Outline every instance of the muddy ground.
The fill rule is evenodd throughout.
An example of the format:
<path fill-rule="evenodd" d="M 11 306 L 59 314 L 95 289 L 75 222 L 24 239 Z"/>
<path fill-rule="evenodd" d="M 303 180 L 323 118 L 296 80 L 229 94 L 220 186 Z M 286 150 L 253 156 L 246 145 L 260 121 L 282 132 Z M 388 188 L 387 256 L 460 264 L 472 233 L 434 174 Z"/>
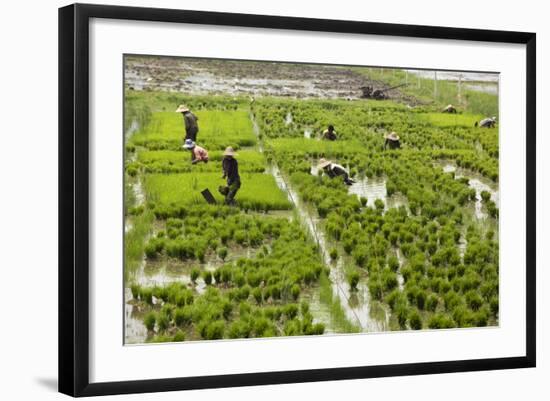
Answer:
<path fill-rule="evenodd" d="M 360 87 L 371 86 L 378 90 L 388 87 L 381 82 L 372 80 L 349 67 L 328 65 L 297 64 L 283 63 L 181 58 L 159 57 L 142 57 L 132 56 L 126 58 L 125 71 L 126 86 L 131 90 L 157 90 L 181 92 L 192 94 L 220 94 L 260 96 L 275 96 L 305 98 L 331 98 L 358 99 L 361 95 Z M 390 98 L 409 104 L 418 104 L 417 100 L 395 89 L 387 92 Z"/>

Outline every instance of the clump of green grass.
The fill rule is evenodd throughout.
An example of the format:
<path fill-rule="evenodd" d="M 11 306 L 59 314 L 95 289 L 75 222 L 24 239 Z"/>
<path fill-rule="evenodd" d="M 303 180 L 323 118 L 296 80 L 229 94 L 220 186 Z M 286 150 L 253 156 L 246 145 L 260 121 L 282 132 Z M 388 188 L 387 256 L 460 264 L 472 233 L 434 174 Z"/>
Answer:
<path fill-rule="evenodd" d="M 205 270 L 202 275 L 204 281 L 206 285 L 210 285 L 212 284 L 213 276 L 211 271 Z"/>
<path fill-rule="evenodd" d="M 228 250 L 227 247 L 220 247 L 217 252 L 218 257 L 224 261 L 226 258 L 228 254 Z"/>
<path fill-rule="evenodd" d="M 417 309 L 412 309 L 409 314 L 409 318 L 408 316 L 410 327 L 414 330 L 418 330 L 422 329 L 422 319 Z"/>
<path fill-rule="evenodd" d="M 201 273 L 200 274 L 200 269 L 199 269 L 195 267 L 195 268 L 192 269 L 190 275 L 191 281 L 194 283 L 196 283 L 197 279 L 199 278 Z"/>
<path fill-rule="evenodd" d="M 156 323 L 157 317 L 156 313 L 154 312 L 150 312 L 144 316 L 144 324 L 148 331 L 153 331 Z"/>
<path fill-rule="evenodd" d="M 179 330 L 178 330 L 174 336 L 173 339 L 174 342 L 181 342 L 185 340 L 185 333 L 183 331 Z"/>
<path fill-rule="evenodd" d="M 353 291 L 355 291 L 357 290 L 357 286 L 359 282 L 360 278 L 360 276 L 358 272 L 354 270 L 353 270 L 349 272 L 347 276 L 348 284 L 350 285 L 350 289 Z"/>

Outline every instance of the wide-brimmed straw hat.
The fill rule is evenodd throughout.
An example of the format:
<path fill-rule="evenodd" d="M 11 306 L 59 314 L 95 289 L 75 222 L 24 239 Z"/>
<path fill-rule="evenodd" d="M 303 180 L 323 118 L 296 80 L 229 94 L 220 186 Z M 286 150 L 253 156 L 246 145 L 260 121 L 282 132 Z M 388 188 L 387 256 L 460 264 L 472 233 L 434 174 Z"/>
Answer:
<path fill-rule="evenodd" d="M 396 132 L 392 132 L 388 134 L 384 137 L 387 139 L 395 141 L 398 141 L 400 138 L 397 134 Z"/>
<path fill-rule="evenodd" d="M 236 154 L 234 150 L 231 146 L 230 146 L 226 148 L 223 154 L 225 156 L 235 156 Z"/>
<path fill-rule="evenodd" d="M 175 112 L 185 112 L 190 111 L 188 107 L 186 105 L 182 104 L 180 105 L 179 105 Z"/>
<path fill-rule="evenodd" d="M 196 145 L 194 141 L 190 139 L 186 139 L 184 144 L 183 147 L 183 148 L 188 149 L 193 149 Z"/>
<path fill-rule="evenodd" d="M 319 161 L 318 168 L 324 168 L 332 163 L 330 160 L 327 160 L 323 158 L 322 157 Z"/>

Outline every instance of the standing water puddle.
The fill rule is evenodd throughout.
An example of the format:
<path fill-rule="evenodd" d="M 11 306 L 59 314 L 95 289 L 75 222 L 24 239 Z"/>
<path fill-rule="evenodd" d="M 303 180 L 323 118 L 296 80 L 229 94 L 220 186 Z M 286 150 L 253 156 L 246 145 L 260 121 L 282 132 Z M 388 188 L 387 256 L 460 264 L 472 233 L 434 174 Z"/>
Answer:
<path fill-rule="evenodd" d="M 482 209 L 483 205 L 481 195 L 481 191 L 488 191 L 491 195 L 490 199 L 495 202 L 496 206 L 500 208 L 500 197 L 498 187 L 499 186 L 480 174 L 467 169 L 460 168 L 453 164 L 447 161 L 437 162 L 435 166 L 439 166 L 447 173 L 455 172 L 455 179 L 466 178 L 469 180 L 468 185 L 476 191 L 475 212 L 476 219 L 484 219 L 488 216 Z"/>
<path fill-rule="evenodd" d="M 400 206 L 404 206 L 408 209 L 408 201 L 406 197 L 399 194 L 395 194 L 391 196 L 387 196 L 386 182 L 386 178 L 378 177 L 368 178 L 366 177 L 362 179 L 355 179 L 355 183 L 348 187 L 348 193 L 357 195 L 358 198 L 367 198 L 367 206 L 375 208 L 375 199 L 380 199 L 384 204 L 386 212 L 390 208 L 399 208 Z M 311 174 L 316 176 L 320 173 L 317 164 L 313 164 L 310 170 Z M 335 179 L 339 179 L 337 176 Z"/>
<path fill-rule="evenodd" d="M 357 195 L 359 197 L 367 198 L 367 205 L 373 207 L 376 199 L 379 199 L 383 201 L 385 206 L 387 207 L 387 200 L 386 179 L 382 178 L 366 178 L 359 180 L 349 187 L 348 193 Z"/>
<path fill-rule="evenodd" d="M 146 339 L 147 335 L 147 330 L 142 320 L 138 315 L 140 313 L 136 309 L 136 307 L 129 302 L 133 299 L 131 291 L 128 287 L 125 290 L 125 300 L 126 298 L 125 307 L 125 342 L 130 344 L 135 343 L 144 343 Z"/>

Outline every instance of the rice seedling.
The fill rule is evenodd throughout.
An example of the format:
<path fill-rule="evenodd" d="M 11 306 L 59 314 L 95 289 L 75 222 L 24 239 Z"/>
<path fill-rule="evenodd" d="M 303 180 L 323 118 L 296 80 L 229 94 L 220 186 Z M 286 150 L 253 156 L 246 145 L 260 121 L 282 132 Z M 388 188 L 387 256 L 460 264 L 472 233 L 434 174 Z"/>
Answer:
<path fill-rule="evenodd" d="M 220 247 L 217 252 L 218 257 L 223 261 L 225 260 L 228 254 L 228 250 L 227 247 Z"/>
<path fill-rule="evenodd" d="M 194 268 L 191 270 L 190 277 L 192 282 L 195 283 L 196 283 L 197 279 L 199 278 L 201 274 L 199 269 L 198 268 Z"/>
<path fill-rule="evenodd" d="M 357 290 L 357 286 L 359 282 L 360 276 L 358 272 L 354 270 L 352 271 L 350 271 L 347 276 L 348 284 L 350 285 L 350 289 L 353 291 L 355 291 Z"/>
<path fill-rule="evenodd" d="M 416 330 L 418 330 L 422 329 L 422 320 L 418 310 L 414 309 L 412 309 L 409 313 L 409 314 L 408 318 L 411 329 Z"/>
<path fill-rule="evenodd" d="M 178 330 L 174 336 L 172 340 L 172 341 L 176 342 L 180 342 L 185 341 L 185 339 L 186 337 L 184 332 L 180 330 Z"/>
<path fill-rule="evenodd" d="M 157 320 L 157 316 L 155 312 L 150 312 L 146 314 L 144 318 L 144 324 L 148 331 L 153 331 Z"/>
<path fill-rule="evenodd" d="M 211 271 L 205 270 L 202 274 L 203 279 L 206 285 L 210 285 L 212 284 L 213 276 Z"/>

